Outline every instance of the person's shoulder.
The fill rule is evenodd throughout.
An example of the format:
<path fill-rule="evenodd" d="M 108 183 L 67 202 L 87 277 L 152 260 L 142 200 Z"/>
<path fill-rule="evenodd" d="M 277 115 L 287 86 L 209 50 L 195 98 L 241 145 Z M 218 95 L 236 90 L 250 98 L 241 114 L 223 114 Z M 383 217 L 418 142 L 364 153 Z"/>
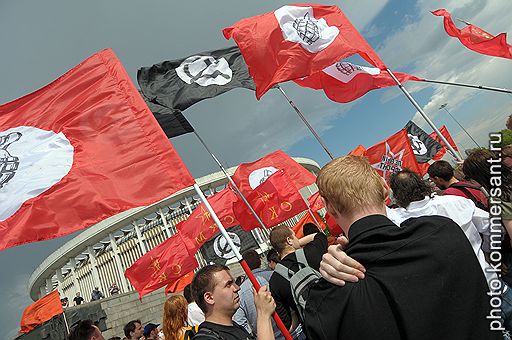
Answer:
<path fill-rule="evenodd" d="M 447 217 L 439 215 L 429 215 L 427 216 L 422 216 L 418 217 L 410 218 L 402 222 L 401 226 L 403 229 L 420 228 L 425 228 L 430 227 L 435 228 L 447 225 L 453 225 L 458 226 L 453 220 Z"/>

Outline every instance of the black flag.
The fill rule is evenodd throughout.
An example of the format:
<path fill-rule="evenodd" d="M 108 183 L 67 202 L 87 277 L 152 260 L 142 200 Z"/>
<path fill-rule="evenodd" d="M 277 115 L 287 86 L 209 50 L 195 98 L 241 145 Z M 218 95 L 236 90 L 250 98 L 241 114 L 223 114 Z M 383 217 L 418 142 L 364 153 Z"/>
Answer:
<path fill-rule="evenodd" d="M 220 232 L 219 232 L 208 241 L 201 246 L 200 250 L 207 262 L 213 262 L 219 264 L 226 264 L 227 261 L 235 258 L 235 254 L 231 249 Z M 257 248 L 258 244 L 251 233 L 245 231 L 238 225 L 226 230 L 241 254 L 247 250 Z"/>
<path fill-rule="evenodd" d="M 165 133 L 168 138 L 176 137 L 177 136 L 188 133 L 195 131 L 192 126 L 179 110 L 174 110 L 166 107 L 154 102 L 149 101 L 140 90 L 139 92 L 158 122 L 160 126 Z"/>
<path fill-rule="evenodd" d="M 412 149 L 416 157 L 418 164 L 427 163 L 441 149 L 442 149 L 442 145 L 431 137 L 424 131 L 411 121 L 406 124 L 405 128 L 407 131 Z"/>
<path fill-rule="evenodd" d="M 166 107 L 183 111 L 192 105 L 204 99 L 215 97 L 232 89 L 240 87 L 255 90 L 255 85 L 249 74 L 247 66 L 237 46 L 219 50 L 203 52 L 181 59 L 161 62 L 150 67 L 144 67 L 138 70 L 137 79 L 143 93 L 152 102 L 156 102 Z"/>

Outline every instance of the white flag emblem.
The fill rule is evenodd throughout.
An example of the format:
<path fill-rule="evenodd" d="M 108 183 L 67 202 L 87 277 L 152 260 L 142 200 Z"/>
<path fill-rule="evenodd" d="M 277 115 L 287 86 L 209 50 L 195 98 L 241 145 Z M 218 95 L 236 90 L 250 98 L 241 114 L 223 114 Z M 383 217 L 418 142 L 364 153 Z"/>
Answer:
<path fill-rule="evenodd" d="M 249 176 L 249 184 L 250 186 L 253 190 L 265 181 L 273 174 L 277 171 L 279 170 L 274 167 L 264 167 L 266 168 L 262 168 L 252 171 L 250 175 Z"/>
<path fill-rule="evenodd" d="M 312 53 L 316 53 L 322 51 L 332 43 L 339 33 L 338 27 L 328 25 L 324 18 L 316 19 L 313 15 L 313 9 L 310 7 L 288 6 L 283 6 L 275 11 L 274 13 L 281 28 L 284 38 L 289 41 L 300 43 L 303 48 Z"/>

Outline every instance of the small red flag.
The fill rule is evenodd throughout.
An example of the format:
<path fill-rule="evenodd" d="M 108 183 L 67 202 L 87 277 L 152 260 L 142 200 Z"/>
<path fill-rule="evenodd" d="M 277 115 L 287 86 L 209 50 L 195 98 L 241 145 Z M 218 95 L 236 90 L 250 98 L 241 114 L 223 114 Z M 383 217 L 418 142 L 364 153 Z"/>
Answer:
<path fill-rule="evenodd" d="M 335 237 L 337 237 L 343 234 L 343 232 L 342 228 L 338 225 L 336 221 L 330 214 L 326 213 L 325 218 L 327 224 L 330 230 L 331 235 Z"/>
<path fill-rule="evenodd" d="M 232 177 L 233 180 L 239 188 L 244 194 L 250 194 L 255 188 L 266 180 L 270 176 L 278 170 L 284 170 L 296 187 L 300 189 L 305 186 L 313 184 L 317 180 L 315 176 L 281 150 L 277 150 L 252 163 L 244 163 L 239 165 Z"/>
<path fill-rule="evenodd" d="M 318 226 L 321 230 L 325 230 L 326 226 L 321 217 L 317 212 L 311 212 L 315 215 L 315 219 L 313 218 L 309 212 L 308 211 L 292 228 L 297 238 L 301 238 L 304 237 L 303 229 L 304 225 L 308 223 L 312 223 Z"/>
<path fill-rule="evenodd" d="M 365 156 L 367 157 L 372 167 L 376 169 L 380 175 L 386 179 L 392 173 L 400 171 L 404 168 L 407 168 L 417 173 L 420 172 L 416 158 L 411 147 L 406 129 L 403 129 L 385 140 L 367 149 Z"/>
<path fill-rule="evenodd" d="M 398 85 L 388 73 L 377 68 L 365 67 L 348 62 L 340 61 L 322 70 L 304 78 L 294 80 L 294 82 L 301 86 L 316 89 L 323 89 L 327 97 L 332 100 L 337 102 L 344 103 L 350 102 L 364 95 L 371 90 Z M 394 74 L 401 83 L 405 82 L 409 80 L 421 81 L 423 79 L 404 73 L 398 72 Z"/>
<path fill-rule="evenodd" d="M 360 145 L 358 145 L 355 149 L 351 151 L 348 155 L 359 156 L 359 157 L 363 157 L 366 151 L 366 148 L 364 146 Z"/>
<path fill-rule="evenodd" d="M 22 318 L 20 324 L 21 328 L 20 333 L 27 333 L 34 329 L 37 326 L 51 319 L 51 318 L 64 312 L 60 301 L 60 297 L 58 291 L 54 290 L 26 308 L 23 313 Z"/>
<path fill-rule="evenodd" d="M 374 66 L 385 69 L 385 65 L 338 7 L 333 6 L 302 4 L 281 7 L 273 12 L 249 18 L 243 19 L 232 26 L 224 29 L 223 33 L 226 39 L 233 37 L 240 49 L 256 85 L 256 95 L 258 99 L 274 85 L 286 81 L 304 77 L 322 70 L 338 61 L 354 54 L 358 54 Z"/>
<path fill-rule="evenodd" d="M 446 145 L 437 134 L 437 133 L 434 132 L 430 134 L 431 137 L 440 143 L 443 147 L 432 159 L 435 160 L 440 160 L 446 154 L 447 150 Z M 445 125 L 443 125 L 439 130 L 456 152 L 459 152 L 458 148 L 451 135 L 447 129 Z"/>
<path fill-rule="evenodd" d="M 162 287 L 167 285 L 170 281 L 178 279 L 196 268 L 199 265 L 193 255 L 189 252 L 179 232 L 165 241 L 142 256 L 125 271 L 125 276 L 138 292 L 141 300 L 143 296 Z"/>
<path fill-rule="evenodd" d="M 148 205 L 167 197 L 179 190 L 194 184 L 194 180 L 167 138 L 131 81 L 128 75 L 112 50 L 108 49 L 95 54 L 50 84 L 21 98 L 0 106 L 0 221 L 0 250 L 26 243 L 54 238 L 69 234 L 131 208 Z"/>
<path fill-rule="evenodd" d="M 318 191 L 315 194 L 311 195 L 308 199 L 309 206 L 311 211 L 316 212 L 326 207 L 325 206 L 325 205 L 323 200 L 322 200 L 320 195 Z"/>
<path fill-rule="evenodd" d="M 448 35 L 458 38 L 461 43 L 469 49 L 481 54 L 505 58 L 512 59 L 512 45 L 507 44 L 507 34 L 504 33 L 494 36 L 478 27 L 471 24 L 469 24 L 461 30 L 457 28 L 454 23 L 449 12 L 444 9 L 439 9 L 432 12 L 433 16 L 444 16 L 444 28 Z"/>
<path fill-rule="evenodd" d="M 190 272 L 179 278 L 168 283 L 165 290 L 166 295 L 172 293 L 182 292 L 188 284 L 189 285 L 193 281 L 194 275 L 194 271 L 190 271 Z"/>
<path fill-rule="evenodd" d="M 190 253 L 195 254 L 204 243 L 210 239 L 219 231 L 218 227 L 202 202 L 185 221 L 179 223 L 176 228 L 182 236 Z M 238 200 L 236 196 L 229 187 L 211 196 L 207 199 L 211 206 L 226 229 L 239 224 L 233 212 L 233 203 Z"/>
<path fill-rule="evenodd" d="M 307 207 L 300 193 L 286 173 L 281 169 L 272 175 L 265 181 L 251 192 L 246 198 L 267 228 L 273 227 L 281 223 L 307 209 Z M 234 213 L 241 226 L 245 231 L 249 231 L 260 226 L 256 219 L 247 207 L 242 201 L 237 201 L 233 206 Z"/>

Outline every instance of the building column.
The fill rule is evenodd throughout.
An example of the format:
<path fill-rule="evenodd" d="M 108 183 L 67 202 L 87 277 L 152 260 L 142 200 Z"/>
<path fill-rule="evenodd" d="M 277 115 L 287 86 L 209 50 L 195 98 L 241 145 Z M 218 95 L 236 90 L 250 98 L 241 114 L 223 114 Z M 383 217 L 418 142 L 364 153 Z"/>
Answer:
<path fill-rule="evenodd" d="M 60 268 L 56 270 L 56 275 L 58 283 L 58 290 L 62 296 L 63 295 L 64 295 L 63 281 L 63 277 L 61 268 Z"/>
<path fill-rule="evenodd" d="M 163 228 L 167 236 L 167 238 L 169 238 L 173 235 L 171 235 L 170 227 L 166 218 L 165 214 L 164 214 L 162 209 L 160 207 L 158 211 L 163 223 L 164 227 L 165 228 Z"/>
<path fill-rule="evenodd" d="M 38 298 L 41 298 L 47 294 L 46 291 L 46 286 L 41 286 L 40 289 L 40 297 Z"/>
<path fill-rule="evenodd" d="M 147 251 L 147 249 L 144 241 L 143 236 L 139 227 L 136 222 L 137 221 L 133 221 L 132 223 L 136 232 L 137 238 L 140 245 L 143 256 Z"/>
<path fill-rule="evenodd" d="M 102 288 L 99 273 L 97 266 L 97 263 L 94 250 L 90 245 L 87 247 L 89 255 L 89 260 L 91 265 L 94 287 L 98 287 L 101 291 Z"/>
<path fill-rule="evenodd" d="M 82 293 L 81 290 L 81 286 L 80 288 L 79 282 L 77 278 L 75 270 L 76 268 L 76 260 L 75 258 L 71 258 L 70 261 L 71 269 L 71 273 L 70 273 L 72 277 L 75 295 L 79 292 Z"/>
<path fill-rule="evenodd" d="M 46 279 L 46 294 L 50 293 L 53 289 L 53 285 L 52 282 L 51 277 Z"/>
<path fill-rule="evenodd" d="M 124 293 L 128 292 L 129 290 L 124 274 L 124 270 L 122 264 L 120 256 L 120 252 L 117 246 L 117 244 L 115 238 L 113 234 L 109 234 L 110 242 L 112 250 L 116 264 L 118 274 L 120 279 L 120 283 L 123 294 Z"/>

